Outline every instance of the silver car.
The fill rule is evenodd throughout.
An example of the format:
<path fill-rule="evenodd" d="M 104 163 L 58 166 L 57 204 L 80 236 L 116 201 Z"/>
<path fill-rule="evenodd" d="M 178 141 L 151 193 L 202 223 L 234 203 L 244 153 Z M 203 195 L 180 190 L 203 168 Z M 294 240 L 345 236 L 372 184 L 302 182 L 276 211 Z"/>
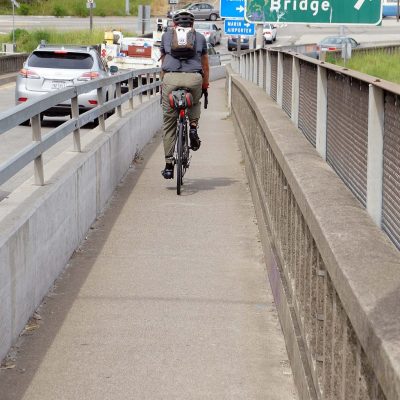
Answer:
<path fill-rule="evenodd" d="M 25 62 L 17 77 L 15 96 L 16 104 L 20 104 L 29 100 L 37 99 L 48 93 L 84 82 L 99 78 L 107 77 L 111 75 L 108 69 L 103 63 L 96 49 L 92 47 L 81 46 L 39 45 L 37 49 L 33 51 Z M 98 105 L 97 90 L 79 96 L 78 101 L 80 112 L 84 112 Z M 71 103 L 68 101 L 53 107 L 47 110 L 43 114 L 47 116 L 71 115 Z M 114 88 L 110 86 L 104 90 L 103 95 L 105 100 L 114 97 Z"/>
<path fill-rule="evenodd" d="M 209 65 L 210 67 L 217 66 L 221 65 L 221 61 L 219 52 L 216 52 L 215 48 L 209 43 L 207 43 L 207 50 L 209 61 Z"/>
<path fill-rule="evenodd" d="M 216 9 L 212 4 L 200 2 L 201 3 L 190 3 L 184 6 L 182 9 L 174 11 L 169 11 L 166 17 L 172 18 L 174 14 L 178 12 L 183 10 L 191 12 L 194 16 L 196 20 L 199 19 L 203 19 L 207 20 L 216 21 L 220 16 L 219 9 Z"/>
<path fill-rule="evenodd" d="M 194 29 L 205 37 L 208 43 L 212 44 L 214 46 L 221 43 L 221 29 L 217 27 L 214 23 L 202 22 L 195 22 L 194 25 Z"/>

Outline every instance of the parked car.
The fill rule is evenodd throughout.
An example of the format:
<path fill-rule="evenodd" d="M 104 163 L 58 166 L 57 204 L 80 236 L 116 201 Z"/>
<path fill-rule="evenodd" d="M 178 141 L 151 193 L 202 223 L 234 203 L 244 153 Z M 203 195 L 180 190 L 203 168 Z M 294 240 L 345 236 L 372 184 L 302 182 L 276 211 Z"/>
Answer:
<path fill-rule="evenodd" d="M 348 43 L 350 43 L 352 49 L 358 47 L 360 44 L 354 39 L 350 37 L 342 36 L 329 36 L 320 41 L 317 46 L 317 51 L 318 59 L 321 52 L 327 52 L 338 51 L 342 50 L 343 46 Z"/>
<path fill-rule="evenodd" d="M 200 33 L 204 35 L 208 43 L 210 43 L 214 46 L 221 43 L 221 38 L 222 34 L 221 32 L 221 28 L 218 28 L 214 23 L 202 22 L 195 22 L 194 25 L 194 29 Z"/>
<path fill-rule="evenodd" d="M 208 43 L 207 44 L 207 50 L 209 61 L 209 65 L 210 67 L 214 66 L 218 66 L 221 65 L 220 55 L 219 52 L 217 52 L 212 44 Z"/>
<path fill-rule="evenodd" d="M 228 51 L 237 50 L 237 45 L 238 37 L 234 36 L 229 36 L 228 39 L 227 44 Z M 241 39 L 241 50 L 248 50 L 249 48 L 249 39 L 246 35 L 246 37 L 242 36 Z"/>
<path fill-rule="evenodd" d="M 37 99 L 48 93 L 90 80 L 111 76 L 111 73 L 103 61 L 95 48 L 90 46 L 83 46 L 39 45 L 37 49 L 32 52 L 25 62 L 17 77 L 15 95 L 16 104 L 20 104 L 32 99 Z M 96 90 L 78 96 L 79 112 L 84 112 L 98 105 L 97 90 Z M 71 103 L 68 101 L 53 107 L 42 114 L 50 116 L 71 115 Z M 105 99 L 114 97 L 114 88 L 111 86 L 105 89 L 103 95 Z"/>
<path fill-rule="evenodd" d="M 172 18 L 174 14 L 180 11 L 185 10 L 191 12 L 194 16 L 196 20 L 201 19 L 216 21 L 220 16 L 219 9 L 215 8 L 212 4 L 206 3 L 200 2 L 202 3 L 190 3 L 186 5 L 181 9 L 173 11 L 169 11 L 167 14 L 167 17 Z"/>
<path fill-rule="evenodd" d="M 277 26 L 269 23 L 264 23 L 263 28 L 263 35 L 265 44 L 270 43 L 268 44 L 272 44 L 272 42 L 276 40 L 277 32 Z"/>

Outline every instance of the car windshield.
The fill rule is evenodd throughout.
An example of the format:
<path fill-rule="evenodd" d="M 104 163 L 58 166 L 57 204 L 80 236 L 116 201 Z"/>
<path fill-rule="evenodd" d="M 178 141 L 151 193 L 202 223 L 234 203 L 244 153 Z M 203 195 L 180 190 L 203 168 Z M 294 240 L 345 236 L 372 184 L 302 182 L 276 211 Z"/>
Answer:
<path fill-rule="evenodd" d="M 212 28 L 210 24 L 204 23 L 195 23 L 194 26 L 195 29 L 210 30 L 212 30 Z"/>
<path fill-rule="evenodd" d="M 190 3 L 182 7 L 182 9 L 188 9 L 189 8 L 194 4 Z"/>
<path fill-rule="evenodd" d="M 94 63 L 94 61 L 91 55 L 83 53 L 69 52 L 36 51 L 29 57 L 28 64 L 30 67 L 45 68 L 68 69 L 91 69 Z"/>
<path fill-rule="evenodd" d="M 324 39 L 323 39 L 320 44 L 342 44 L 343 40 L 343 38 L 335 37 L 329 37 Z"/>

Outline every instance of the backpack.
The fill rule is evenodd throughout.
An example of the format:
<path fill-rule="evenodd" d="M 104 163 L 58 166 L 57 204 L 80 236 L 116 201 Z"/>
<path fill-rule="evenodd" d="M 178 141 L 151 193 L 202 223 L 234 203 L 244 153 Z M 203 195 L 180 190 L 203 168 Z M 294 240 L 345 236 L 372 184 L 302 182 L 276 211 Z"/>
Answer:
<path fill-rule="evenodd" d="M 196 45 L 195 41 L 196 37 L 196 31 L 191 27 L 176 27 L 172 30 L 171 49 L 171 55 L 176 58 L 180 60 L 184 60 L 192 58 L 196 55 Z"/>

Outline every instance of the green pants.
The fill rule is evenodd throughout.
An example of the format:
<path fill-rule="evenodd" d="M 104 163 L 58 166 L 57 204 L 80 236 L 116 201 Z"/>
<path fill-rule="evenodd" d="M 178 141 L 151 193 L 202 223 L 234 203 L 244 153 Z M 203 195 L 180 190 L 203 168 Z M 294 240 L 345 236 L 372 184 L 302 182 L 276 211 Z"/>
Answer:
<path fill-rule="evenodd" d="M 170 106 L 168 97 L 171 92 L 180 88 L 186 88 L 190 90 L 193 98 L 193 106 L 188 109 L 188 113 L 189 121 L 197 123 L 200 117 L 201 109 L 200 99 L 202 94 L 202 76 L 198 73 L 176 73 L 172 72 L 164 75 L 162 87 L 163 126 L 163 142 L 166 162 L 172 162 L 175 147 L 176 137 L 176 126 L 178 116 L 178 112 Z"/>

